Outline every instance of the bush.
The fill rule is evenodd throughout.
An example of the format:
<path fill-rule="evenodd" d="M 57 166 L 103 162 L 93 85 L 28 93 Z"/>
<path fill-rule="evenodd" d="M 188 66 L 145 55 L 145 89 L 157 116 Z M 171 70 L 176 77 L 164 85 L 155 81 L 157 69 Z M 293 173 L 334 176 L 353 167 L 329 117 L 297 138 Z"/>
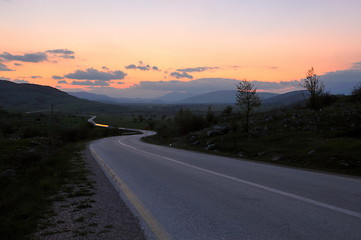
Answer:
<path fill-rule="evenodd" d="M 351 95 L 352 101 L 357 102 L 361 102 L 361 83 L 356 86 L 354 88 Z"/>
<path fill-rule="evenodd" d="M 186 109 L 182 109 L 176 114 L 175 118 L 175 122 L 181 135 L 184 135 L 190 132 L 200 130 L 206 127 L 206 121 L 200 116 L 193 113 L 190 110 Z"/>
<path fill-rule="evenodd" d="M 333 105 L 337 101 L 337 97 L 338 96 L 327 93 L 323 93 L 325 94 L 321 94 L 318 98 L 318 102 L 320 107 L 324 107 Z"/>

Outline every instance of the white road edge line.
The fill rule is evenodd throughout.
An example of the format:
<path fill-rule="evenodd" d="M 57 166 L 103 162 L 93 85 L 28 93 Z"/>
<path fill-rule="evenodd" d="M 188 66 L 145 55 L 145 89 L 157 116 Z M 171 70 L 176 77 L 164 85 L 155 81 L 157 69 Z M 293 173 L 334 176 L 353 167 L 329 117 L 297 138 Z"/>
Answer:
<path fill-rule="evenodd" d="M 137 151 L 167 160 L 175 163 L 189 167 L 194 169 L 221 177 L 241 183 L 265 190 L 285 196 L 305 202 L 310 204 L 328 209 L 352 216 L 356 217 L 361 218 L 361 213 L 334 206 L 329 204 L 303 197 L 302 196 L 286 192 L 269 187 L 259 184 L 255 183 L 245 180 L 230 176 L 210 170 L 199 167 L 189 164 L 178 161 L 174 159 L 155 154 L 131 146 L 124 143 L 119 140 L 119 144 Z"/>
<path fill-rule="evenodd" d="M 153 233 L 157 239 L 162 240 L 170 240 L 172 239 L 168 232 L 162 227 L 148 209 L 144 205 L 137 196 L 119 176 L 107 165 L 102 157 L 96 152 L 92 146 L 90 146 L 89 149 L 92 155 L 95 159 L 105 171 L 113 180 L 114 182 L 120 189 L 140 215 Z"/>

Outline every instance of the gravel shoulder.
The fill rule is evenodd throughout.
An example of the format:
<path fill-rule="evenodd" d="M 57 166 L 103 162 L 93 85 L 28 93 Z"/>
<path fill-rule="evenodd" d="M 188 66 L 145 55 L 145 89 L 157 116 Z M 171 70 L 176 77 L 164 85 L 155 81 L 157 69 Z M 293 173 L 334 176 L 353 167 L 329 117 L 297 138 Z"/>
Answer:
<path fill-rule="evenodd" d="M 81 167 L 88 172 L 78 182 L 65 186 L 64 190 L 58 195 L 51 212 L 47 218 L 40 224 L 39 231 L 35 234 L 35 238 L 43 240 L 72 239 L 94 239 L 141 240 L 146 239 L 143 231 L 138 220 L 129 209 L 121 198 L 119 194 L 96 161 L 92 156 L 87 146 L 85 150 L 73 161 L 78 161 Z"/>

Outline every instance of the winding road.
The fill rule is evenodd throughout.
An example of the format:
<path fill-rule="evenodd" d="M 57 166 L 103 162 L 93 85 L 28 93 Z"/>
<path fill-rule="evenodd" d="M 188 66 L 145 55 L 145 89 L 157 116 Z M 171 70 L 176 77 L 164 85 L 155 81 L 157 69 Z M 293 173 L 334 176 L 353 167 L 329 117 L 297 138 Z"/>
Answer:
<path fill-rule="evenodd" d="M 145 134 L 106 138 L 92 142 L 89 147 L 92 154 L 118 189 L 122 197 L 141 220 L 149 239 L 252 239 L 341 239 L 361 239 L 361 179 L 301 170 L 199 153 L 144 143 L 140 140 Z"/>

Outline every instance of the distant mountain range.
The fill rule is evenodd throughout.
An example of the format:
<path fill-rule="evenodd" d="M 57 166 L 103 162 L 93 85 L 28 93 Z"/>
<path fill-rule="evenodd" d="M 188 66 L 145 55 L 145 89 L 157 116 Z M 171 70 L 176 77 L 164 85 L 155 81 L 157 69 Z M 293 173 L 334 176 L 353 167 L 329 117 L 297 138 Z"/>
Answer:
<path fill-rule="evenodd" d="M 236 90 L 223 90 L 221 91 L 215 91 L 207 93 L 194 96 L 190 96 L 190 94 L 175 92 L 169 93 L 161 97 L 151 99 L 133 98 L 114 98 L 104 95 L 95 94 L 87 92 L 69 92 L 69 94 L 77 97 L 100 102 L 124 104 L 125 103 L 143 103 L 176 104 L 234 104 L 235 100 Z M 302 90 L 300 91 L 295 91 L 283 94 L 279 94 L 266 92 L 258 92 L 258 94 L 262 100 L 262 103 L 266 105 L 286 105 L 301 101 L 302 101 L 308 98 L 308 92 Z"/>
<path fill-rule="evenodd" d="M 235 103 L 236 95 L 237 91 L 235 90 L 224 90 L 222 91 L 216 91 L 191 97 L 184 99 L 179 101 L 179 103 L 188 103 L 207 104 L 231 104 Z M 266 99 L 272 97 L 279 95 L 278 94 L 266 92 L 259 92 L 258 94 L 261 99 Z"/>
<path fill-rule="evenodd" d="M 216 91 L 208 93 L 192 96 L 188 94 L 176 92 L 170 93 L 164 96 L 152 99 L 147 99 L 135 98 L 131 99 L 127 98 L 114 98 L 104 95 L 95 94 L 87 92 L 77 92 L 67 93 L 51 87 L 32 84 L 18 84 L 10 81 L 0 80 L 0 106 L 11 109 L 29 111 L 50 110 L 52 104 L 55 110 L 84 112 L 87 111 L 97 112 L 106 110 L 115 111 L 119 111 L 119 104 L 184 104 L 234 104 L 236 91 L 232 90 Z M 282 94 L 263 92 L 258 93 L 262 100 L 263 105 L 270 106 L 288 105 L 294 103 L 306 100 L 309 95 L 307 91 L 296 91 Z"/>
<path fill-rule="evenodd" d="M 4 80 L 0 80 L 0 106 L 9 109 L 21 111 L 50 111 L 52 104 L 55 111 L 72 111 L 83 112 L 91 110 L 92 112 L 101 111 L 105 109 L 119 109 L 119 106 L 96 102 L 78 98 L 67 93 L 52 87 L 33 84 L 20 84 Z"/>

